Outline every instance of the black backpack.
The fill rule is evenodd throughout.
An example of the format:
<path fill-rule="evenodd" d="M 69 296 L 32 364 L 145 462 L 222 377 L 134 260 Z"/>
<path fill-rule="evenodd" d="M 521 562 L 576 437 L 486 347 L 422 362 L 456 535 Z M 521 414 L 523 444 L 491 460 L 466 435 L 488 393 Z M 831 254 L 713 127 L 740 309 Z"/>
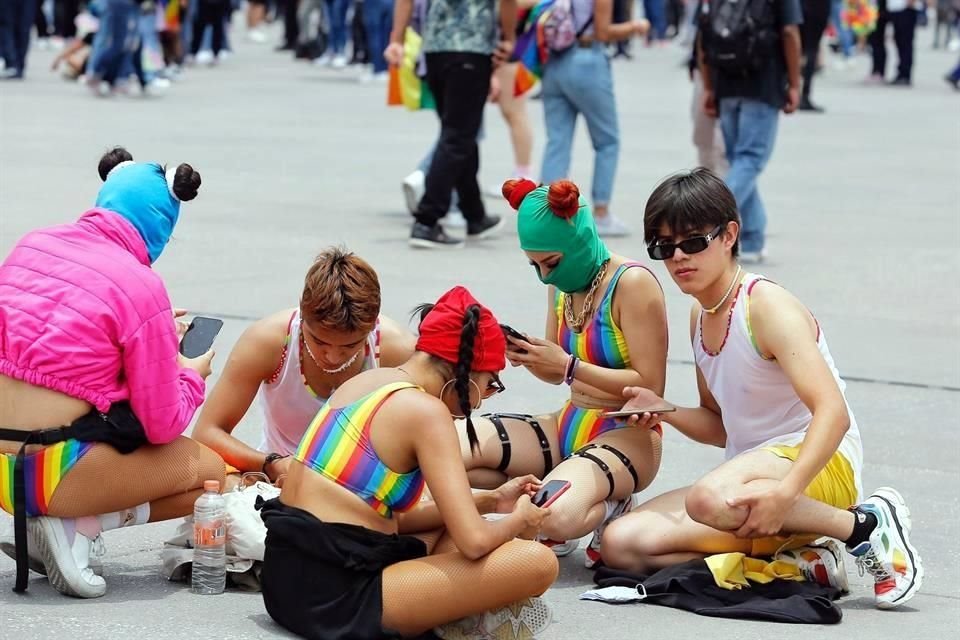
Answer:
<path fill-rule="evenodd" d="M 746 75 L 759 70 L 774 52 L 779 39 L 775 23 L 774 0 L 703 0 L 700 21 L 703 49 L 708 63 L 711 67 L 725 72 Z"/>

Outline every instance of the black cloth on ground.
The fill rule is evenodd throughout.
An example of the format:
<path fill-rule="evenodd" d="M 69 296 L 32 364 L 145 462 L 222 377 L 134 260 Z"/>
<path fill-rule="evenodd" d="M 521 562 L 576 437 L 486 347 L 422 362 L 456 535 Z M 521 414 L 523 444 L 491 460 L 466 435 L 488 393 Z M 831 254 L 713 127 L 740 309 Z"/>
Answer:
<path fill-rule="evenodd" d="M 749 589 L 729 590 L 718 587 L 706 563 L 702 560 L 691 561 L 663 569 L 649 576 L 638 575 L 603 567 L 595 573 L 594 580 L 599 587 L 622 586 L 632 588 L 642 584 L 647 597 L 642 602 L 690 611 L 699 615 L 723 618 L 758 620 L 770 622 L 819 624 L 836 624 L 842 620 L 842 610 L 833 602 L 841 596 L 839 589 L 822 586 L 816 583 L 775 580 L 767 584 L 751 583 Z"/>
<path fill-rule="evenodd" d="M 0 428 L 0 439 L 22 443 L 15 460 L 13 477 L 14 519 L 14 534 L 17 571 L 14 592 L 26 592 L 29 571 L 26 532 L 26 497 L 25 464 L 26 448 L 31 445 L 42 445 L 47 446 L 73 439 L 83 442 L 97 442 L 109 444 L 123 454 L 130 453 L 148 442 L 144 429 L 128 402 L 119 402 L 112 405 L 106 414 L 93 410 L 76 420 L 68 426 L 29 431 Z"/>
<path fill-rule="evenodd" d="M 425 556 L 428 550 L 422 541 L 410 536 L 388 535 L 359 526 L 337 523 L 325 523 L 306 511 L 285 505 L 278 499 L 263 501 L 259 497 L 256 502 L 267 530 L 261 585 L 266 610 L 279 625 L 305 638 L 321 640 L 375 640 L 401 638 L 400 634 L 382 627 L 382 570 L 395 563 Z M 435 640 L 435 635 L 428 633 L 420 636 L 420 640 Z"/>

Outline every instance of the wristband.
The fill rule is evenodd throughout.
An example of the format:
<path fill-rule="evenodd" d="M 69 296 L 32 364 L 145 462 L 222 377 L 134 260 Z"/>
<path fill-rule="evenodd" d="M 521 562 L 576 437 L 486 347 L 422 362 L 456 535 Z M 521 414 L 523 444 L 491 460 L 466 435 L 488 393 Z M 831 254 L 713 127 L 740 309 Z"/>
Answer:
<path fill-rule="evenodd" d="M 285 458 L 286 456 L 273 452 L 268 454 L 267 454 L 261 468 L 261 472 L 268 477 L 270 476 L 267 472 L 267 466 L 271 463 L 277 460 Z"/>
<path fill-rule="evenodd" d="M 575 372 L 576 368 L 579 363 L 579 358 L 571 355 L 568 361 L 565 373 L 564 381 L 567 385 L 571 385 L 574 380 Z"/>

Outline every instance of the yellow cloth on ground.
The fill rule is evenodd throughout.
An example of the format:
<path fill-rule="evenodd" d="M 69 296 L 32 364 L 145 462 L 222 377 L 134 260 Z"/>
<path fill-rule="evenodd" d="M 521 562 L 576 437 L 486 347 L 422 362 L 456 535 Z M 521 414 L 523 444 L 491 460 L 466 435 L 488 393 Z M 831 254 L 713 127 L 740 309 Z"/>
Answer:
<path fill-rule="evenodd" d="M 729 590 L 737 590 L 750 587 L 749 582 L 765 584 L 777 579 L 803 582 L 804 578 L 797 566 L 791 563 L 783 561 L 769 561 L 748 557 L 744 553 L 736 552 L 731 553 L 717 554 L 707 557 L 705 561 L 714 578 L 716 584 L 721 588 Z"/>

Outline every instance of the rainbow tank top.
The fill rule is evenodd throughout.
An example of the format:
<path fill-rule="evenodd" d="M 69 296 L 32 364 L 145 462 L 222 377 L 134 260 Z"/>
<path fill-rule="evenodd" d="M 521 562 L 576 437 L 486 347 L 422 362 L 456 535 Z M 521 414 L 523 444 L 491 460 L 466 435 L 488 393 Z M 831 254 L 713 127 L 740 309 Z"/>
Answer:
<path fill-rule="evenodd" d="M 404 512 L 417 505 L 424 488 L 424 481 L 419 468 L 407 473 L 397 473 L 385 465 L 374 450 L 369 436 L 373 417 L 390 395 L 399 390 L 420 387 L 407 382 L 395 382 L 375 390 L 349 405 L 335 408 L 326 403 L 312 420 L 294 455 L 296 460 L 359 496 L 381 515 L 388 518 L 392 516 L 393 511 Z"/>
<path fill-rule="evenodd" d="M 555 310 L 558 320 L 558 329 L 557 342 L 566 352 L 586 362 L 602 367 L 614 369 L 622 369 L 630 366 L 630 359 L 625 337 L 613 318 L 613 296 L 620 278 L 627 269 L 635 267 L 647 268 L 639 263 L 628 262 L 618 267 L 592 317 L 579 333 L 572 332 L 564 320 L 563 307 L 565 294 L 558 290 L 555 299 Z"/>
<path fill-rule="evenodd" d="M 24 457 L 24 470 L 26 494 L 26 516 L 33 517 L 45 515 L 48 511 L 50 501 L 59 483 L 86 452 L 93 446 L 93 442 L 82 442 L 72 439 L 48 446 L 37 452 Z M 16 454 L 0 454 L 0 508 L 9 513 L 14 514 L 14 499 L 13 488 L 14 470 Z"/>

